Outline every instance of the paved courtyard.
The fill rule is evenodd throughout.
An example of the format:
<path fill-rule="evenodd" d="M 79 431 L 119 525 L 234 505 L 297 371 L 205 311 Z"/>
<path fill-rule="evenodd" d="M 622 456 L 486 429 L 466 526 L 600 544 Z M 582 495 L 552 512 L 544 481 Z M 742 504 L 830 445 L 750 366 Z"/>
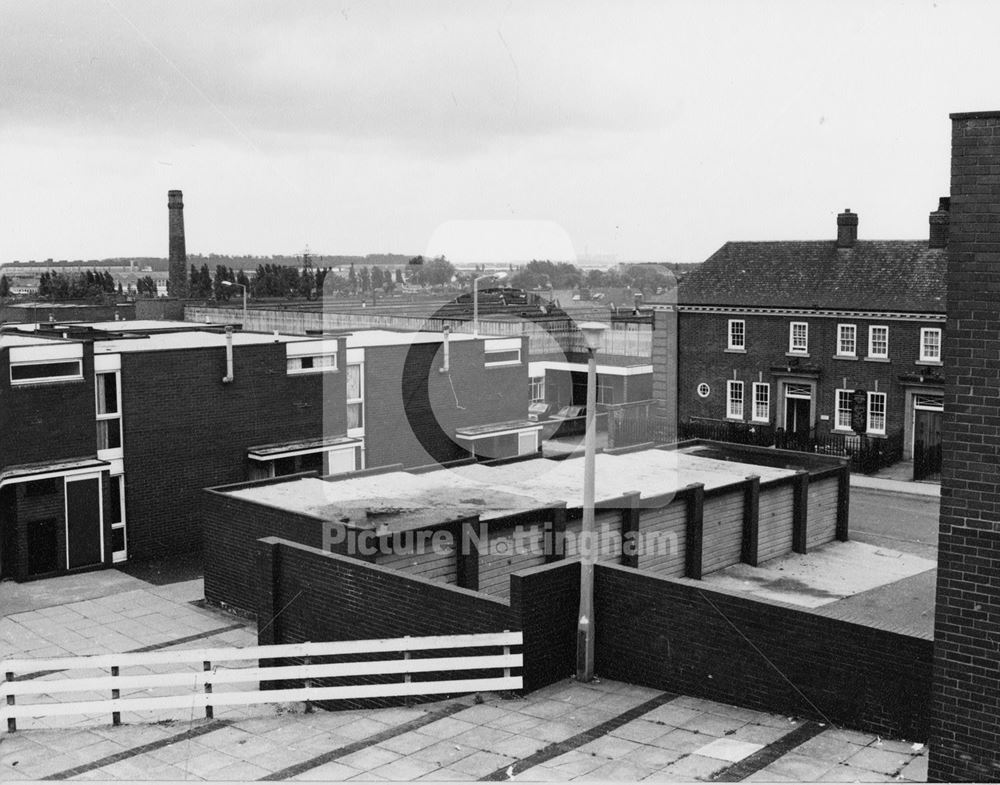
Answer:
<path fill-rule="evenodd" d="M 0 732 L 0 781 L 40 779 L 107 780 L 360 780 L 673 781 L 923 781 L 926 777 L 926 749 L 908 742 L 887 740 L 798 718 L 769 714 L 617 682 L 599 681 L 586 685 L 569 679 L 521 698 L 488 694 L 394 709 L 305 713 L 301 704 L 217 709 L 212 721 L 193 711 L 178 710 L 123 717 L 123 725 L 114 728 L 107 717 L 91 716 L 21 722 L 16 733 Z M 254 644 L 256 632 L 242 620 L 200 606 L 200 580 L 158 586 L 112 572 L 62 578 L 38 583 L 41 608 L 25 609 L 24 585 L 0 584 L 0 607 L 18 610 L 0 618 L 0 656 L 47 657 L 78 654 Z"/>

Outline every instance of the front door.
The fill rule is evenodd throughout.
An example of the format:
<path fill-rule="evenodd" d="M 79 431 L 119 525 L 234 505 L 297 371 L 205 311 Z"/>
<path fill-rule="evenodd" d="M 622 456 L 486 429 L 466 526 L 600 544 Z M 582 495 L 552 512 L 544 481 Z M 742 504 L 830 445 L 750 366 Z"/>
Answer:
<path fill-rule="evenodd" d="M 811 428 L 811 400 L 797 397 L 786 397 L 785 426 L 786 432 L 801 435 L 808 435 Z"/>
<path fill-rule="evenodd" d="M 103 543 L 102 520 L 101 487 L 100 476 L 76 480 L 67 480 L 65 486 L 66 512 L 67 568 L 71 569 L 100 564 L 103 560 Z"/>
<path fill-rule="evenodd" d="M 932 478 L 940 473 L 941 467 L 941 433 L 942 411 L 917 408 L 914 412 L 914 479 L 918 480 Z"/>

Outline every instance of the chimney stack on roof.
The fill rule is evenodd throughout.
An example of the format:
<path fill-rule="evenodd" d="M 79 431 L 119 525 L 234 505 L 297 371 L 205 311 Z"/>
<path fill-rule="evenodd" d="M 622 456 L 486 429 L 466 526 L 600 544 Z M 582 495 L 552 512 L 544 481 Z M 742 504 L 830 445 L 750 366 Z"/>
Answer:
<path fill-rule="evenodd" d="M 853 247 L 857 239 L 858 214 L 851 213 L 850 208 L 846 208 L 844 212 L 839 214 L 837 218 L 837 248 L 849 248 Z"/>
<path fill-rule="evenodd" d="M 183 211 L 182 190 L 169 190 L 168 195 L 168 205 L 169 221 L 168 225 L 169 239 L 169 292 L 172 297 L 185 297 L 187 293 L 187 268 Z"/>
<path fill-rule="evenodd" d="M 929 240 L 928 247 L 940 249 L 947 248 L 949 231 L 950 215 L 950 197 L 941 197 L 939 200 L 939 205 L 937 209 L 929 214 Z"/>

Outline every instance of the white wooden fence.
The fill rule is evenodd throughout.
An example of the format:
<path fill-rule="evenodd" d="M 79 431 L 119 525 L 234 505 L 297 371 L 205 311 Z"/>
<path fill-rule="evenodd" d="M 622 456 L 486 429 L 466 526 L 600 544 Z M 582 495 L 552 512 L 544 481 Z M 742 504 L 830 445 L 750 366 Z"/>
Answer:
<path fill-rule="evenodd" d="M 17 719 L 74 715 L 111 714 L 113 724 L 119 724 L 121 712 L 203 708 L 210 719 L 214 707 L 305 701 L 308 712 L 313 701 L 464 693 L 521 689 L 522 676 L 511 676 L 511 669 L 523 667 L 523 655 L 510 650 L 522 645 L 522 632 L 498 633 L 275 645 L 240 648 L 223 648 L 98 655 L 47 659 L 11 659 L 0 664 L 6 680 L 0 683 L 0 719 L 7 719 L 7 731 L 15 732 Z M 315 679 L 389 676 L 400 676 L 402 681 L 335 686 L 312 686 Z M 25 698 L 44 696 L 53 697 L 72 692 L 108 692 L 109 698 L 70 702 L 24 702 Z M 502 653 L 413 658 L 415 652 L 500 648 Z M 334 663 L 312 664 L 312 658 L 374 654 L 399 655 L 393 658 Z M 158 696 L 121 697 L 122 690 L 148 690 L 158 688 L 191 689 L 189 694 Z M 303 680 L 303 687 L 261 690 L 258 683 L 281 680 Z M 248 660 L 302 658 L 306 664 L 262 667 Z M 458 671 L 502 671 L 502 675 L 478 678 L 456 678 Z M 59 678 L 30 677 L 18 680 L 16 675 L 42 672 L 60 671 Z M 151 667 L 169 666 L 163 672 L 128 675 L 123 672 L 130 668 L 147 670 Z M 216 691 L 218 686 L 257 683 L 254 688 L 237 691 Z M 440 674 L 436 680 L 411 681 L 412 674 Z M 71 675 L 79 670 L 110 672 L 101 676 Z"/>

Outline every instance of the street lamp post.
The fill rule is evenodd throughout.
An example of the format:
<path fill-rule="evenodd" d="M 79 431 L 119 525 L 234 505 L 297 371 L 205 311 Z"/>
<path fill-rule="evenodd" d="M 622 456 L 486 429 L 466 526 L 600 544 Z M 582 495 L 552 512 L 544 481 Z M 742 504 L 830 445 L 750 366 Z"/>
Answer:
<path fill-rule="evenodd" d="M 595 500 L 596 408 L 596 352 L 607 325 L 596 322 L 587 322 L 579 324 L 588 348 L 587 398 L 586 405 L 583 510 L 580 547 L 581 561 L 581 577 L 577 645 L 577 680 L 585 682 L 591 681 L 594 674 L 594 653 L 595 631 L 593 600 L 594 566 L 597 554 L 594 514 Z"/>
<path fill-rule="evenodd" d="M 242 288 L 242 329 L 246 332 L 247 326 L 246 327 L 247 319 L 247 285 L 225 280 L 220 283 L 224 286 L 238 286 Z"/>
<path fill-rule="evenodd" d="M 480 276 L 473 279 L 473 303 L 474 307 L 473 318 L 473 337 L 478 336 L 479 322 L 479 282 L 486 279 L 501 280 L 507 277 L 507 272 L 501 272 Z"/>

